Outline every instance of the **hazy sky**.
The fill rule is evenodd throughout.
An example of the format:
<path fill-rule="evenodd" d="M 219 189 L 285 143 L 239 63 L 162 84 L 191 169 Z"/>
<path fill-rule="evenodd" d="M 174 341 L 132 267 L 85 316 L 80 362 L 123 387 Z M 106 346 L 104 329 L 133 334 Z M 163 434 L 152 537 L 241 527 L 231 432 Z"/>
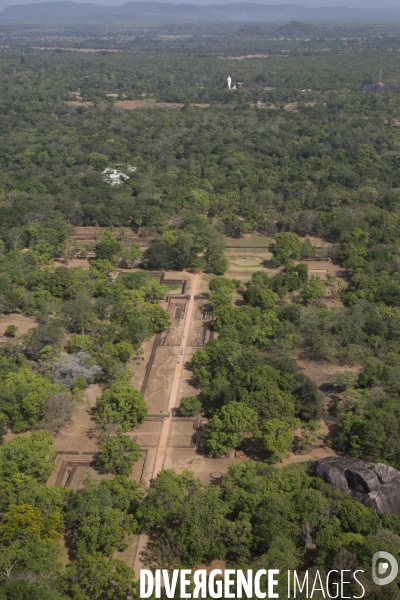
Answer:
<path fill-rule="evenodd" d="M 380 0 L 378 3 L 377 0 L 285 0 L 250 0 L 253 2 L 261 4 L 279 4 L 288 3 L 311 7 L 344 6 L 350 8 L 373 8 L 400 7 L 400 0 Z M 199 4 L 203 5 L 216 4 L 224 4 L 234 2 L 244 2 L 247 0 L 173 0 L 173 4 Z M 0 10 L 9 5 L 24 4 L 28 4 L 34 2 L 41 2 L 47 0 L 0 0 Z M 107 6 L 118 6 L 131 0 L 90 0 L 92 3 Z M 85 3 L 89 0 L 72 0 L 76 2 Z M 162 2 L 171 0 L 155 0 Z"/>

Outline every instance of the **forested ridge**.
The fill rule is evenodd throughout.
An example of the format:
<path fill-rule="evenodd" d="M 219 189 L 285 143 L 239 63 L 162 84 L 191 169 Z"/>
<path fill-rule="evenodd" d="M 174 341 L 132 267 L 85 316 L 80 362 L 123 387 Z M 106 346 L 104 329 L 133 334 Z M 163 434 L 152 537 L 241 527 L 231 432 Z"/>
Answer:
<path fill-rule="evenodd" d="M 321 422 L 328 414 L 335 426 L 329 443 L 332 453 L 400 467 L 400 178 L 400 92 L 362 93 L 364 83 L 376 83 L 381 65 L 385 81 L 399 83 L 397 32 L 390 26 L 282 27 L 223 25 L 168 25 L 88 29 L 29 25 L 1 25 L 0 90 L 0 319 L 22 316 L 33 324 L 23 335 L 12 322 L 5 330 L 0 346 L 0 600 L 123 600 L 138 596 L 136 578 L 122 554 L 138 534 L 149 534 L 148 552 L 153 566 L 190 568 L 219 558 L 233 569 L 364 569 L 366 594 L 370 599 L 400 598 L 396 581 L 382 591 L 370 579 L 371 556 L 382 548 L 397 556 L 400 550 L 400 516 L 387 513 L 380 515 L 314 476 L 312 463 L 282 464 L 284 459 L 307 450 L 320 434 Z M 141 458 L 141 446 L 128 434 L 148 416 L 147 398 L 132 385 L 132 376 L 141 363 L 144 342 L 172 327 L 164 302 L 169 289 L 150 273 L 154 271 L 199 272 L 207 284 L 202 293 L 213 316 L 210 340 L 191 357 L 191 376 L 198 395 L 182 398 L 175 418 L 200 416 L 207 424 L 199 453 L 210 461 L 236 452 L 243 455 L 215 485 L 206 485 L 190 471 L 163 470 L 146 488 L 131 477 L 133 467 Z M 91 414 L 98 451 L 94 466 L 98 480 L 86 479 L 78 489 L 46 485 L 56 468 L 55 440 L 71 420 L 93 383 L 102 389 Z M 257 239 L 272 255 L 239 279 L 230 272 L 232 259 L 225 247 Z M 323 389 L 298 366 L 299 359 L 337 369 Z M 38 45 L 105 48 L 97 54 L 33 48 Z M 76 238 L 75 226 L 98 228 L 91 246 Z M 102 171 L 117 168 L 129 177 L 122 185 L 111 185 Z M 326 261 L 336 270 L 320 279 L 315 263 Z M 264 58 L 223 60 L 247 54 L 269 54 Z M 228 73 L 241 88 L 234 91 L 226 87 Z"/>

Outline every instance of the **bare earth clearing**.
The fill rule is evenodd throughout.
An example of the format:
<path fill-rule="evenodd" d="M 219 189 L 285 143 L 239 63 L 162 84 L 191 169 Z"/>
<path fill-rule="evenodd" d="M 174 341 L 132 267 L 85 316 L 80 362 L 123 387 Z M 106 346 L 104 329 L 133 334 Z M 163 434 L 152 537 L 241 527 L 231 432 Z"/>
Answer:
<path fill-rule="evenodd" d="M 5 337 L 5 331 L 8 326 L 13 325 L 17 326 L 18 330 L 16 336 L 17 338 L 25 334 L 32 328 L 36 327 L 38 324 L 34 317 L 30 317 L 17 313 L 12 313 L 0 316 L 0 341 L 3 342 L 10 338 Z"/>
<path fill-rule="evenodd" d="M 217 58 L 224 60 L 240 60 L 258 58 L 266 58 L 270 56 L 266 54 L 254 54 L 252 55 L 230 56 L 220 56 Z"/>
<path fill-rule="evenodd" d="M 32 47 L 32 49 L 43 50 L 56 50 L 71 51 L 87 53 L 106 52 L 113 52 L 111 53 L 120 52 L 125 52 L 125 50 L 119 49 L 113 49 L 91 48 L 86 48 L 64 47 L 52 47 L 42 46 L 40 47 Z"/>
<path fill-rule="evenodd" d="M 144 108 L 183 108 L 184 103 L 175 103 L 157 102 L 151 99 L 149 100 L 120 100 L 115 102 L 116 107 L 128 110 L 134 110 Z M 202 108 L 206 108 L 210 106 L 207 102 L 203 104 L 193 104 L 194 107 Z"/>

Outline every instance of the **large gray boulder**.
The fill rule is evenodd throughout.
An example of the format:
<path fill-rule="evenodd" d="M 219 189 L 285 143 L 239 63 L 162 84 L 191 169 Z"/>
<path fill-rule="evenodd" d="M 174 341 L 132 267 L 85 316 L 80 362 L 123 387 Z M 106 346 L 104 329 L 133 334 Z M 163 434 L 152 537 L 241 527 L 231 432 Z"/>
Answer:
<path fill-rule="evenodd" d="M 369 463 L 358 459 L 339 457 L 328 457 L 316 461 L 314 467 L 314 474 L 328 483 L 332 484 L 336 489 L 347 490 L 353 497 L 372 509 L 380 515 L 386 511 L 400 516 L 400 472 L 392 467 L 379 463 Z"/>

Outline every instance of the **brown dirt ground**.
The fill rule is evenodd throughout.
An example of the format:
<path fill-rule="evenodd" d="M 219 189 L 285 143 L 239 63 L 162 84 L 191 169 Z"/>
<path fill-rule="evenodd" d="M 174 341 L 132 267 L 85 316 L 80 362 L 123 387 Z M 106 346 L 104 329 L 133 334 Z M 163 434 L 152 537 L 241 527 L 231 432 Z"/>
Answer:
<path fill-rule="evenodd" d="M 321 363 L 297 357 L 297 364 L 300 369 L 316 383 L 319 387 L 325 384 L 328 384 L 331 376 L 337 373 L 350 372 L 358 372 L 362 366 L 358 365 L 346 366 L 321 362 Z"/>
<path fill-rule="evenodd" d="M 173 468 L 179 475 L 186 469 L 193 471 L 195 475 L 205 484 L 211 483 L 211 473 L 218 471 L 225 474 L 231 466 L 243 460 L 243 458 L 235 458 L 233 451 L 229 458 L 208 458 L 197 453 L 195 449 L 187 448 L 173 448 L 169 447 L 167 453 L 164 468 Z"/>
<path fill-rule="evenodd" d="M 230 56 L 219 56 L 218 59 L 227 60 L 240 60 L 256 58 L 266 58 L 270 56 L 266 54 L 250 54 L 250 55 Z"/>
<path fill-rule="evenodd" d="M 90 439 L 87 434 L 89 430 L 93 429 L 95 424 L 92 415 L 92 410 L 96 403 L 97 398 L 102 394 L 102 388 L 97 384 L 92 384 L 87 389 L 83 401 L 79 404 L 71 422 L 65 426 L 59 435 L 55 439 L 55 450 L 61 452 L 71 450 L 76 450 L 80 452 L 87 451 L 97 452 L 98 448 L 95 439 Z"/>
<path fill-rule="evenodd" d="M 312 245 L 318 248 L 328 248 L 332 246 L 332 244 L 322 239 L 322 238 L 311 236 L 301 237 L 300 235 L 300 239 L 303 243 L 306 239 L 309 239 Z"/>
<path fill-rule="evenodd" d="M 12 313 L 5 315 L 0 316 L 0 342 L 6 341 L 13 338 L 8 338 L 4 335 L 6 328 L 10 325 L 15 325 L 18 327 L 17 338 L 25 334 L 32 328 L 37 327 L 38 323 L 34 317 L 30 317 L 17 313 Z"/>
<path fill-rule="evenodd" d="M 31 47 L 32 49 L 43 50 L 60 50 L 80 52 L 86 53 L 105 52 L 124 52 L 124 50 L 120 49 L 108 49 L 90 48 L 86 48 L 64 47 L 45 47 L 41 46 L 43 47 Z"/>
<path fill-rule="evenodd" d="M 152 99 L 150 100 L 121 100 L 115 102 L 115 106 L 121 108 L 129 110 L 134 110 L 144 108 L 181 108 L 185 105 L 182 103 L 173 103 L 157 102 Z M 208 103 L 197 103 L 193 106 L 201 108 L 206 108 L 210 106 Z"/>
<path fill-rule="evenodd" d="M 343 268 L 338 265 L 334 264 L 331 260 L 305 260 L 303 261 L 293 261 L 297 264 L 303 262 L 307 264 L 308 268 L 309 276 L 313 275 L 317 276 L 321 279 L 325 280 L 327 274 L 334 276 L 338 279 L 344 281 L 346 280 L 347 273 Z"/>
<path fill-rule="evenodd" d="M 137 550 L 138 549 L 139 535 L 129 535 L 127 541 L 129 545 L 127 549 L 121 552 L 115 552 L 112 557 L 126 562 L 129 566 L 133 567 Z"/>
<path fill-rule="evenodd" d="M 64 261 L 60 260 L 56 260 L 54 261 L 56 266 L 59 267 L 63 266 L 68 268 L 81 267 L 84 269 L 89 269 L 90 265 L 90 263 L 88 259 L 80 258 L 72 258 L 74 259 L 70 259 L 67 264 Z"/>
<path fill-rule="evenodd" d="M 298 109 L 298 102 L 292 102 L 294 103 L 289 103 L 284 106 L 284 110 L 291 112 L 296 112 Z M 279 106 L 273 105 L 268 106 L 262 105 L 257 105 L 257 108 L 262 109 L 268 109 L 277 110 Z M 305 106 L 310 106 L 312 107 L 316 105 L 316 102 L 312 101 L 313 102 L 307 102 L 306 101 Z"/>
<path fill-rule="evenodd" d="M 86 101 L 86 102 L 78 100 L 73 100 L 69 101 L 63 101 L 62 104 L 64 104 L 76 106 L 93 106 L 93 102 Z"/>
<path fill-rule="evenodd" d="M 137 442 L 141 446 L 150 447 L 157 446 L 160 433 L 162 425 L 162 420 L 154 421 L 146 420 L 132 430 L 132 437 L 135 437 Z"/>
<path fill-rule="evenodd" d="M 296 102 L 292 103 L 288 103 L 287 105 L 285 105 L 284 109 L 288 111 L 296 111 L 298 106 L 298 103 Z"/>

